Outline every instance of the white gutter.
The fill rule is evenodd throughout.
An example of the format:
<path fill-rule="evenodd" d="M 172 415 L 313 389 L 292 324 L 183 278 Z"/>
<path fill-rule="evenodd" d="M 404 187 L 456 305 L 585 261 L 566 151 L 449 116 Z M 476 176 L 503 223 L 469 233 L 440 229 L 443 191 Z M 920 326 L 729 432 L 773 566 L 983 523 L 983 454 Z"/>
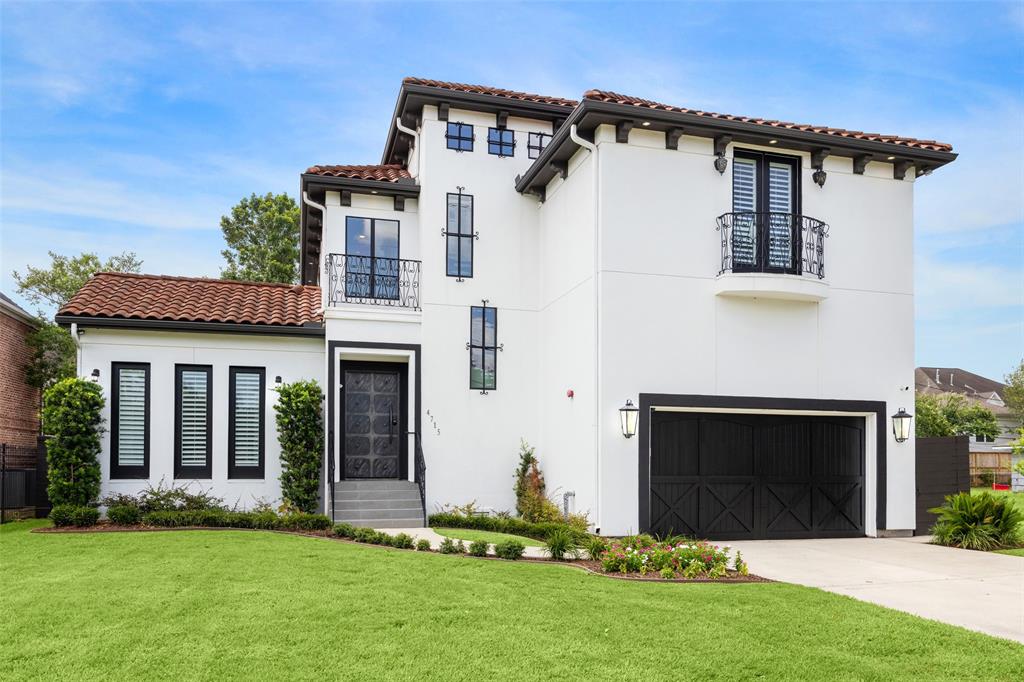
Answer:
<path fill-rule="evenodd" d="M 315 202 L 310 199 L 307 192 L 303 190 L 302 197 L 303 202 L 308 206 L 320 210 L 322 214 L 322 222 L 321 245 L 320 262 L 318 265 L 322 273 L 323 259 L 327 257 L 322 248 L 326 231 L 326 221 L 327 213 L 326 206 Z M 321 301 L 320 312 L 322 313 L 327 308 L 327 287 L 321 287 Z"/>
<path fill-rule="evenodd" d="M 79 338 L 79 330 L 77 322 L 72 322 L 70 326 L 70 334 L 76 348 L 76 367 L 80 374 L 81 371 L 82 359 L 82 349 Z"/>
<path fill-rule="evenodd" d="M 396 117 L 395 122 L 397 130 L 411 136 L 413 139 L 413 143 L 412 148 L 416 148 L 417 160 L 415 177 L 418 178 L 419 176 L 420 158 L 418 149 L 419 145 L 419 134 L 414 130 L 403 125 L 400 118 Z"/>
<path fill-rule="evenodd" d="M 593 160 L 594 232 L 595 247 L 593 253 L 594 293 L 594 329 L 595 357 L 594 361 L 595 411 L 594 420 L 596 456 L 595 461 L 595 500 L 597 512 L 595 522 L 596 529 L 601 529 L 603 511 L 601 502 L 602 476 L 602 447 L 601 412 L 603 406 L 600 367 L 601 361 L 600 318 L 601 302 L 599 273 L 601 250 L 600 221 L 599 160 L 597 145 L 579 136 L 576 124 L 572 124 L 569 131 L 570 139 L 576 144 L 590 151 Z"/>

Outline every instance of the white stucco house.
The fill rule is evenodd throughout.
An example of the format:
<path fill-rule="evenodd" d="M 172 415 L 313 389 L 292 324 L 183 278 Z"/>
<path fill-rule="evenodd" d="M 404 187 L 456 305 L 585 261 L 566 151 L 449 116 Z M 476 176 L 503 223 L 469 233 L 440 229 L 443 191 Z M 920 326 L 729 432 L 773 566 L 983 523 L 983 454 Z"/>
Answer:
<path fill-rule="evenodd" d="M 109 397 L 103 460 L 103 491 L 131 491 L 163 479 L 203 486 L 240 505 L 280 496 L 272 404 L 274 383 L 315 377 L 326 390 L 323 509 L 336 518 L 372 525 L 410 525 L 441 504 L 470 502 L 499 511 L 514 508 L 512 481 L 520 438 L 535 446 L 552 495 L 608 536 L 644 530 L 721 538 L 835 537 L 909 533 L 915 526 L 914 441 L 894 438 L 892 414 L 914 403 L 913 191 L 915 182 L 956 158 L 950 146 L 939 142 L 709 113 L 594 90 L 578 101 L 410 77 L 401 86 L 380 166 L 313 166 L 301 175 L 301 286 L 245 284 L 198 279 L 99 274 L 57 315 L 79 342 L 79 373 L 97 378 Z"/>

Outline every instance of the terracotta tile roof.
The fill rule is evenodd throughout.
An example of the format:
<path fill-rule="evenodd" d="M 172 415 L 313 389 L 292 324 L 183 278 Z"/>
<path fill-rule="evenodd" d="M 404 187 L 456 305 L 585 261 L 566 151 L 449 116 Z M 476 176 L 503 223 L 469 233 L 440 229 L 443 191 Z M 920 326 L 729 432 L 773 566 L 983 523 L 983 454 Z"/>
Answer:
<path fill-rule="evenodd" d="M 305 173 L 332 177 L 382 181 L 387 182 L 398 182 L 412 177 L 406 168 L 399 164 L 386 164 L 384 165 L 316 165 L 307 169 Z"/>
<path fill-rule="evenodd" d="M 620 104 L 627 104 L 650 109 L 691 114 L 732 121 L 742 122 L 795 130 L 820 133 L 862 140 L 896 144 L 919 149 L 947 152 L 952 152 L 952 145 L 931 140 L 921 140 L 912 138 L 827 127 L 708 112 L 663 104 L 644 99 L 622 95 L 617 93 L 599 90 L 590 90 L 583 94 L 585 99 Z"/>
<path fill-rule="evenodd" d="M 322 320 L 319 310 L 321 302 L 320 288 L 315 286 L 256 283 L 214 279 L 102 272 L 94 275 L 60 311 L 58 315 L 129 319 L 295 326 Z"/>
<path fill-rule="evenodd" d="M 527 93 L 480 85 L 474 85 L 410 77 L 403 79 L 404 84 L 418 85 L 475 94 L 491 95 L 515 100 L 562 106 L 573 109 L 579 103 L 575 100 Z"/>

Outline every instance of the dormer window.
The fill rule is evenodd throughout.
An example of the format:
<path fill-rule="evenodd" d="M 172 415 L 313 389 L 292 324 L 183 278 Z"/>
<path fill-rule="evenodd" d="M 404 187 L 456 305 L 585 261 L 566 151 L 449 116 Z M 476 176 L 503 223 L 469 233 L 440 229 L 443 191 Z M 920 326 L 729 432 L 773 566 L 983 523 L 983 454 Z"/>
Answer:
<path fill-rule="evenodd" d="M 447 127 L 446 136 L 447 148 L 461 152 L 466 151 L 473 151 L 473 146 L 474 138 L 472 125 L 459 122 L 448 122 Z"/>
<path fill-rule="evenodd" d="M 549 143 L 553 136 L 549 134 L 532 132 L 528 134 L 528 155 L 529 159 L 537 159 Z"/>
<path fill-rule="evenodd" d="M 488 150 L 489 154 L 496 155 L 503 157 L 509 157 L 514 156 L 515 139 L 513 130 L 501 128 L 489 128 L 488 133 Z"/>

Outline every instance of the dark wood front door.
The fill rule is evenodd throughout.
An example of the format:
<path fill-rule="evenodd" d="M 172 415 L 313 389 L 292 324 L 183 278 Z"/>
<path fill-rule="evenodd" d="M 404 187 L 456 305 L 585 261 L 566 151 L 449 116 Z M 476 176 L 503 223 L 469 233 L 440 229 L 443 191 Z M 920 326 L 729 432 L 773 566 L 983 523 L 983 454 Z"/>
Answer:
<path fill-rule="evenodd" d="M 354 362 L 342 361 L 340 374 L 342 403 L 340 437 L 342 456 L 342 477 L 346 479 L 395 479 L 407 477 L 407 404 L 406 400 L 407 378 L 407 365 L 398 363 Z"/>
<path fill-rule="evenodd" d="M 660 535 L 680 534 L 714 539 L 804 538 L 862 536 L 864 532 L 864 419 L 857 417 L 836 417 L 694 413 L 660 411 L 653 413 L 651 427 L 650 494 L 649 530 Z"/>

